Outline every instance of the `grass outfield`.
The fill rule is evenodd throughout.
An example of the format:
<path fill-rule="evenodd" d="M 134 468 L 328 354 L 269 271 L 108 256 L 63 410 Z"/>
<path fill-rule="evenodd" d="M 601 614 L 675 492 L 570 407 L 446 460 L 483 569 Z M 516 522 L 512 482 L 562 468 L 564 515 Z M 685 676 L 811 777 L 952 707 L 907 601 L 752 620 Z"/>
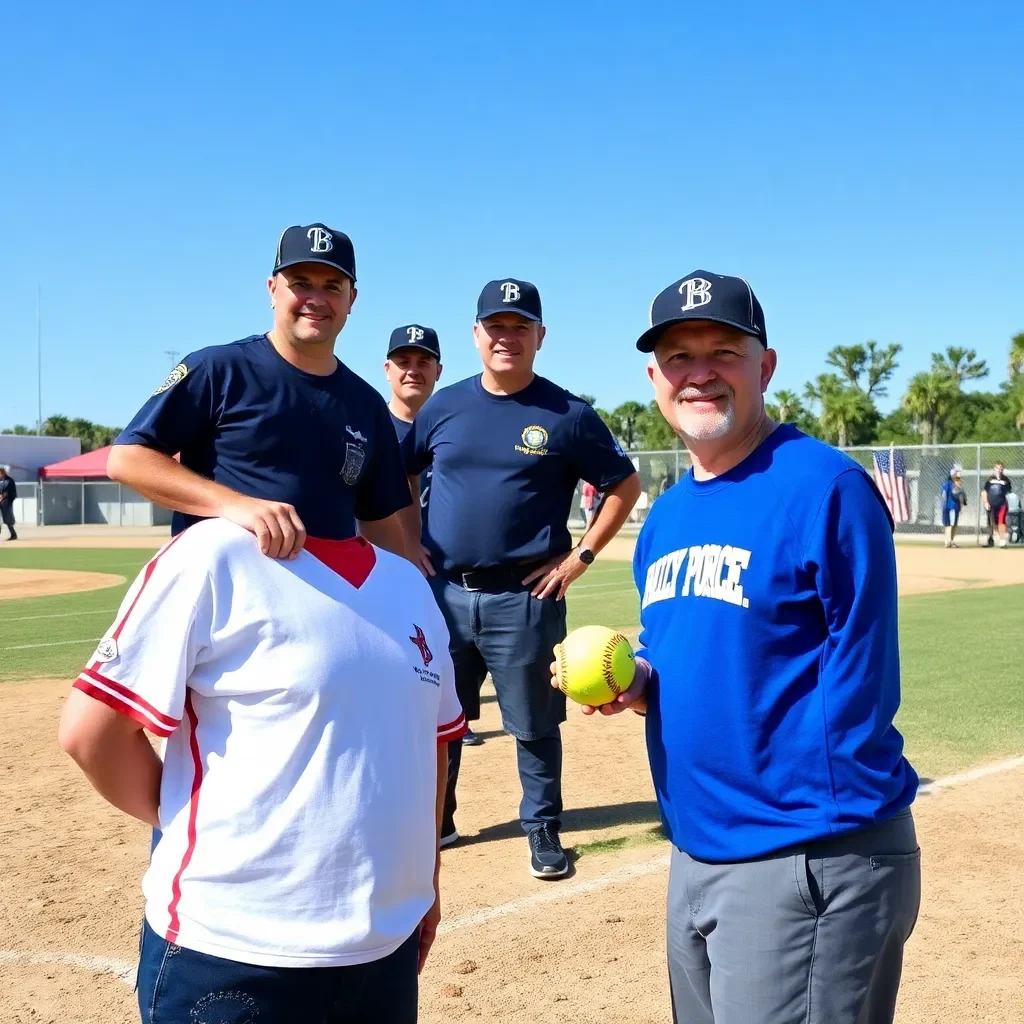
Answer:
<path fill-rule="evenodd" d="M 906 737 L 908 755 L 923 776 L 940 777 L 986 760 L 1024 753 L 1024 703 L 1020 699 L 1020 660 L 1003 656 L 1020 634 L 1020 608 L 1024 607 L 1024 585 L 907 596 L 899 602 L 904 696 L 897 723 Z M 73 679 L 112 620 L 128 584 L 85 593 L 0 602 L 0 681 L 9 682 L 38 677 Z M 636 639 L 638 603 L 628 563 L 597 563 L 569 592 L 569 627 L 601 622 Z M 0 567 L 115 572 L 131 581 L 152 553 L 141 549 L 8 549 L 0 551 Z"/>

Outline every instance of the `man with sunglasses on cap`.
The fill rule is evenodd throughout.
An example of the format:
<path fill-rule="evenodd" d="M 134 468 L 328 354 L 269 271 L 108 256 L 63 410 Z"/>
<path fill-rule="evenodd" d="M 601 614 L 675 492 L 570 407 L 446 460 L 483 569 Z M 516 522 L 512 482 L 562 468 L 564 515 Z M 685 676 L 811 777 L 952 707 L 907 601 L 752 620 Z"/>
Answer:
<path fill-rule="evenodd" d="M 901 697 L 893 522 L 871 478 L 847 456 L 790 426 L 772 423 L 762 400 L 776 367 L 776 352 L 768 347 L 763 309 L 744 280 L 698 270 L 659 293 L 651 307 L 651 325 L 635 346 L 651 356 L 648 369 L 660 410 L 691 453 L 692 470 L 654 503 L 637 541 L 634 564 L 642 628 L 634 684 L 600 712 L 606 716 L 630 708 L 645 716 L 650 766 L 666 835 L 673 845 L 668 902 L 669 975 L 675 1020 L 689 1024 L 880 1024 L 893 1019 L 905 944 L 915 925 L 921 898 L 920 854 L 910 807 L 919 783 L 893 722 Z"/>
<path fill-rule="evenodd" d="M 273 557 L 295 558 L 308 535 L 339 541 L 359 534 L 380 547 L 402 555 L 407 554 L 400 511 L 412 503 L 395 434 L 382 396 L 335 357 L 334 346 L 357 296 L 354 249 L 346 234 L 318 223 L 287 228 L 281 236 L 268 289 L 274 321 L 271 331 L 192 353 L 179 363 L 118 437 L 108 459 L 108 475 L 174 512 L 171 531 L 175 535 L 202 518 L 223 517 L 256 534 L 261 552 Z"/>
<path fill-rule="evenodd" d="M 565 718 L 565 698 L 547 685 L 547 671 L 554 645 L 566 637 L 565 593 L 622 525 L 639 496 L 640 484 L 635 468 L 591 406 L 534 372 L 534 362 L 545 337 L 540 297 L 533 283 L 508 278 L 489 282 L 479 296 L 474 336 L 483 364 L 482 373 L 437 392 L 424 406 L 401 444 L 414 492 L 421 472 L 433 466 L 420 561 L 448 624 L 459 698 L 470 722 L 480 717 L 480 687 L 487 673 L 492 677 L 505 731 L 515 737 L 522 796 L 519 819 L 528 837 L 530 873 L 542 879 L 562 878 L 570 869 L 558 835 L 562 810 L 560 724 Z M 578 480 L 588 480 L 607 494 L 599 513 L 575 549 L 567 525 Z M 458 839 L 454 818 L 462 744 L 452 743 L 449 750 L 449 775 L 441 842 L 446 845 Z"/>

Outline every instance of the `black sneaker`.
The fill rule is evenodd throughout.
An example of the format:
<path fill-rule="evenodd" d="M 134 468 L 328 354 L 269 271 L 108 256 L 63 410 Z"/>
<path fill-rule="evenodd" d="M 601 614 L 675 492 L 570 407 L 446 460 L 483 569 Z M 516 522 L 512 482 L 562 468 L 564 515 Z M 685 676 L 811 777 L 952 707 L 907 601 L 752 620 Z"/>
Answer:
<path fill-rule="evenodd" d="M 568 859 L 561 846 L 557 831 L 547 824 L 534 827 L 528 835 L 531 856 L 530 861 L 530 872 L 534 877 L 546 879 L 564 877 L 570 869 Z"/>
<path fill-rule="evenodd" d="M 462 739 L 463 746 L 474 746 L 483 744 L 483 739 L 467 727 L 467 730 Z"/>

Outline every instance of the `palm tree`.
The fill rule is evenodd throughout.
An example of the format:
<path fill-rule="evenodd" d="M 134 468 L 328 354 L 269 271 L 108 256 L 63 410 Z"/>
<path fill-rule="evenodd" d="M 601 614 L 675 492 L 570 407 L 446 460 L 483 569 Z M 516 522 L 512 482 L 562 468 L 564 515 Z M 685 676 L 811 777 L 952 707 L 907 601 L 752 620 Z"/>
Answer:
<path fill-rule="evenodd" d="M 886 396 L 886 385 L 898 366 L 896 357 L 903 347 L 895 343 L 881 348 L 876 341 L 868 341 L 866 345 L 837 346 L 830 350 L 826 358 L 827 364 L 835 368 L 851 387 L 861 390 L 869 397 Z M 860 379 L 866 374 L 866 384 Z"/>
<path fill-rule="evenodd" d="M 923 444 L 940 444 L 943 425 L 957 398 L 959 388 L 950 373 L 933 370 L 933 372 L 921 371 L 912 378 L 902 401 L 903 408 L 913 419 L 921 433 Z"/>
<path fill-rule="evenodd" d="M 578 396 L 581 401 L 590 406 L 593 407 L 596 405 L 596 397 L 585 393 L 580 393 Z"/>
<path fill-rule="evenodd" d="M 818 420 L 823 436 L 828 440 L 834 440 L 839 447 L 848 446 L 850 428 L 858 425 L 866 419 L 871 409 L 871 402 L 864 393 L 856 388 L 847 386 L 834 374 L 819 374 L 814 383 L 808 383 L 805 388 L 805 396 L 811 401 L 819 404 Z"/>
<path fill-rule="evenodd" d="M 932 353 L 932 372 L 948 377 L 954 384 L 956 393 L 960 392 L 965 381 L 982 378 L 988 375 L 989 371 L 985 360 L 978 360 L 976 350 L 949 345 L 944 353 Z"/>
<path fill-rule="evenodd" d="M 1011 338 L 1010 351 L 1008 365 L 1009 376 L 1012 379 L 1024 373 L 1024 332 L 1021 332 Z"/>
<path fill-rule="evenodd" d="M 782 389 L 776 392 L 775 401 L 770 407 L 769 415 L 779 423 L 791 422 L 800 417 L 805 411 L 799 396 L 794 391 Z"/>
<path fill-rule="evenodd" d="M 61 415 L 55 415 L 49 417 L 44 421 L 40 432 L 44 435 L 66 437 L 70 436 L 71 422 L 68 417 Z"/>
<path fill-rule="evenodd" d="M 638 417 L 642 415 L 645 409 L 641 403 L 634 401 L 627 401 L 618 406 L 612 413 L 618 424 L 618 429 L 614 431 L 624 444 L 627 449 L 633 449 L 636 437 L 636 424 Z"/>

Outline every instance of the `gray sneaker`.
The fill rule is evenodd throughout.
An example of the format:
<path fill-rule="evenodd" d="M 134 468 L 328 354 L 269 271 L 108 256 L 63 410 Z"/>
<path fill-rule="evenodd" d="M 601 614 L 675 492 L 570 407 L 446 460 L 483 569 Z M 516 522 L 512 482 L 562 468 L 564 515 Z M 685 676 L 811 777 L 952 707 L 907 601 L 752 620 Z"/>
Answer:
<path fill-rule="evenodd" d="M 467 727 L 467 731 L 462 738 L 462 742 L 464 746 L 474 746 L 483 744 L 483 739 Z"/>

